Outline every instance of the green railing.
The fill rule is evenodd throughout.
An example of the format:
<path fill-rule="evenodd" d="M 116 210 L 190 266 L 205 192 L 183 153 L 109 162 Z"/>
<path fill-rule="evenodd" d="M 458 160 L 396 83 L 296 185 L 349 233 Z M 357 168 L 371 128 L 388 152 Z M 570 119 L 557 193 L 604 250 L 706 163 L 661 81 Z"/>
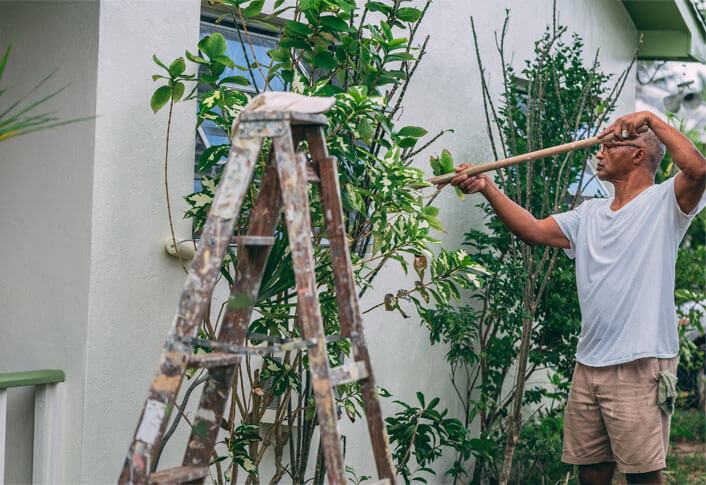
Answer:
<path fill-rule="evenodd" d="M 15 387 L 39 385 L 64 382 L 65 378 L 64 372 L 60 370 L 38 370 L 36 371 L 19 372 L 9 373 L 0 373 L 0 390 Z"/>
<path fill-rule="evenodd" d="M 31 386 L 35 386 L 34 435 L 32 466 L 32 483 L 56 483 L 56 469 L 58 462 L 58 452 L 60 448 L 60 410 L 62 399 L 61 387 L 66 375 L 60 370 L 38 370 L 33 371 L 6 373 L 0 373 L 0 484 L 4 483 L 5 467 L 5 452 L 7 423 L 7 400 L 8 388 Z"/>

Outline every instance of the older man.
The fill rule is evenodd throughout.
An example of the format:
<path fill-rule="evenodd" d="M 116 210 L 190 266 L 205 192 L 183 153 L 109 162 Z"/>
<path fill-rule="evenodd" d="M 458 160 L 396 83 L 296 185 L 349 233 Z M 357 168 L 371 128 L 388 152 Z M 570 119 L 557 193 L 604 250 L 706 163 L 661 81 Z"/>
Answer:
<path fill-rule="evenodd" d="M 538 220 L 503 194 L 487 175 L 460 175 L 451 182 L 467 193 L 482 193 L 508 228 L 527 243 L 549 245 L 562 248 L 576 261 L 577 286 L 582 315 L 582 328 L 576 355 L 577 362 L 565 414 L 563 462 L 579 465 L 580 484 L 610 484 L 616 467 L 626 475 L 629 483 L 661 483 L 669 435 L 670 418 L 657 404 L 658 384 L 665 371 L 676 372 L 676 358 L 679 347 L 674 296 L 675 266 L 678 246 L 692 219 L 706 204 L 706 159 L 683 134 L 647 111 L 620 117 L 601 136 L 613 132 L 615 142 L 604 143 L 598 155 L 597 177 L 612 183 L 615 189 L 613 198 L 587 200 L 574 210 Z M 655 172 L 665 153 L 665 145 L 680 171 L 676 176 L 658 185 L 654 183 Z M 650 129 L 639 135 L 637 129 L 645 123 Z M 458 171 L 471 167 L 463 164 Z"/>

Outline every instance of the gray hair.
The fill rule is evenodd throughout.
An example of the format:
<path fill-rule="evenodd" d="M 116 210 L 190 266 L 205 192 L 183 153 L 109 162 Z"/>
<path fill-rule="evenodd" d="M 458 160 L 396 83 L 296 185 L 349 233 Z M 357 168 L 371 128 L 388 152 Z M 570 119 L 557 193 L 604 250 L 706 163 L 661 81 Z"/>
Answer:
<path fill-rule="evenodd" d="M 652 130 L 648 128 L 645 132 L 640 134 L 638 138 L 642 141 L 645 146 L 645 155 L 648 167 L 654 175 L 656 172 L 658 167 L 665 155 L 666 151 L 666 147 L 657 137 Z"/>

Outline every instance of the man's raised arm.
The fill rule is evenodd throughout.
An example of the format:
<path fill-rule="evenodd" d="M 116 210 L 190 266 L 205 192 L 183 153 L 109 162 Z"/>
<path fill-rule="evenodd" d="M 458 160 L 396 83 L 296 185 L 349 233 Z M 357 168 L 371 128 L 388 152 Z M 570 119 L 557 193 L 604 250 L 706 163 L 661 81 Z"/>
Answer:
<path fill-rule="evenodd" d="M 570 247 L 569 241 L 564 235 L 554 218 L 550 217 L 538 221 L 533 215 L 506 196 L 492 181 L 485 173 L 474 176 L 460 175 L 451 181 L 452 185 L 457 186 L 465 193 L 470 194 L 478 192 L 482 193 L 491 205 L 498 216 L 508 229 L 528 244 L 540 244 L 553 246 L 566 249 Z M 457 173 L 473 166 L 469 164 L 463 164 L 456 168 Z"/>
<path fill-rule="evenodd" d="M 706 160 L 703 155 L 685 135 L 650 112 L 642 111 L 624 116 L 618 119 L 599 135 L 600 136 L 611 132 L 621 141 L 624 129 L 630 138 L 637 136 L 636 128 L 646 123 L 669 152 L 672 158 L 681 171 L 675 178 L 674 187 L 678 204 L 683 212 L 690 213 L 698 204 L 706 187 Z"/>

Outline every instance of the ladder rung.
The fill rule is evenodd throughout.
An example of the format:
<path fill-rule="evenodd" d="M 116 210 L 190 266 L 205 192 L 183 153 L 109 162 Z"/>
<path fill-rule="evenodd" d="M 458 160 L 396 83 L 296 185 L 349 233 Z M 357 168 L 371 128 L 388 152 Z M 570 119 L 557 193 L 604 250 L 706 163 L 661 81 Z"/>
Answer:
<path fill-rule="evenodd" d="M 385 479 L 381 479 L 366 485 L 390 485 L 390 480 L 387 478 L 383 478 Z"/>
<path fill-rule="evenodd" d="M 241 355 L 227 352 L 213 352 L 211 353 L 191 354 L 188 361 L 188 367 L 203 368 L 207 368 L 229 366 L 238 364 Z"/>
<path fill-rule="evenodd" d="M 357 361 L 336 367 L 330 369 L 329 378 L 331 385 L 335 386 L 361 380 L 367 378 L 368 374 L 363 361 Z"/>
<path fill-rule="evenodd" d="M 275 242 L 274 236 L 252 236 L 247 235 L 243 236 L 234 236 L 231 242 L 240 246 L 273 246 Z"/>
<path fill-rule="evenodd" d="M 306 167 L 306 174 L 307 182 L 312 183 L 310 182 L 319 183 L 321 182 L 320 178 L 311 165 L 307 164 Z"/>
<path fill-rule="evenodd" d="M 285 351 L 308 348 L 318 345 L 319 340 L 315 338 L 309 339 L 281 339 L 277 337 L 271 337 L 266 335 L 249 333 L 248 338 L 255 340 L 264 340 L 276 342 L 270 345 L 259 347 L 252 347 L 242 346 L 221 342 L 191 337 L 187 337 L 180 339 L 186 344 L 212 350 L 226 354 L 245 355 L 265 355 Z M 340 335 L 328 336 L 324 339 L 326 343 L 337 341 L 345 338 Z"/>
<path fill-rule="evenodd" d="M 208 466 L 183 466 L 163 470 L 161 471 L 150 474 L 148 481 L 149 484 L 169 484 L 189 482 L 209 476 L 209 470 Z"/>

